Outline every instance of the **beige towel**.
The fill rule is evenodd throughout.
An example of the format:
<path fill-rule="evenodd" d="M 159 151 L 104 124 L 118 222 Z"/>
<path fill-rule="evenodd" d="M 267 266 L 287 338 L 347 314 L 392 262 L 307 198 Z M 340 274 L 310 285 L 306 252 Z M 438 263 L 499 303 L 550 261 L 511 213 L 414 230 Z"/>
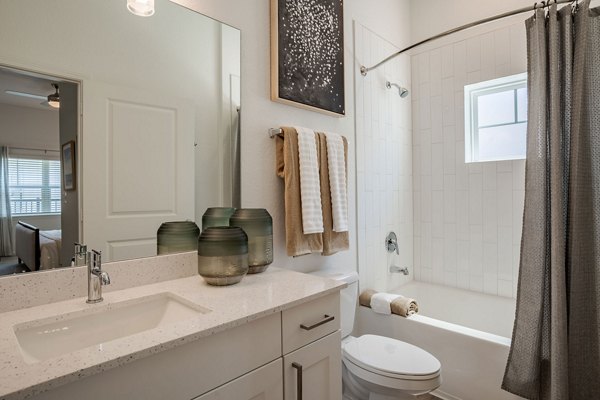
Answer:
<path fill-rule="evenodd" d="M 349 235 L 347 231 L 343 232 L 334 232 L 333 227 L 333 223 L 332 206 L 328 166 L 327 145 L 326 135 L 323 133 L 317 133 L 319 141 L 318 151 L 319 155 L 320 175 L 321 194 L 324 230 L 323 235 L 323 250 L 322 254 L 326 256 L 335 254 L 337 252 L 349 249 Z M 348 144 L 345 136 L 343 139 L 345 160 L 347 158 Z M 346 162 L 346 177 L 347 175 L 347 161 Z"/>
<path fill-rule="evenodd" d="M 392 301 L 390 305 L 392 313 L 400 316 L 405 317 L 418 313 L 418 305 L 415 299 L 409 298 L 403 296 L 399 296 L 399 297 Z M 360 294 L 359 299 L 359 303 L 361 306 L 370 307 L 371 299 L 373 295 L 377 293 L 376 291 L 371 289 L 367 289 Z"/>
<path fill-rule="evenodd" d="M 391 312 L 398 315 L 405 317 L 412 315 L 418 312 L 418 305 L 416 301 L 412 298 L 408 298 L 401 296 L 391 302 Z"/>
<path fill-rule="evenodd" d="M 301 204 L 299 164 L 298 141 L 297 131 L 293 128 L 287 127 L 283 127 L 283 137 L 276 135 L 276 165 L 277 175 L 284 179 L 285 218 L 286 247 L 288 256 L 298 256 L 323 251 L 323 235 L 319 233 L 304 235 L 303 230 Z M 317 137 L 315 134 L 315 141 Z"/>
<path fill-rule="evenodd" d="M 359 295 L 359 303 L 361 306 L 370 307 L 370 303 L 371 299 L 372 296 L 378 292 L 372 289 L 368 289 L 364 291 Z"/>

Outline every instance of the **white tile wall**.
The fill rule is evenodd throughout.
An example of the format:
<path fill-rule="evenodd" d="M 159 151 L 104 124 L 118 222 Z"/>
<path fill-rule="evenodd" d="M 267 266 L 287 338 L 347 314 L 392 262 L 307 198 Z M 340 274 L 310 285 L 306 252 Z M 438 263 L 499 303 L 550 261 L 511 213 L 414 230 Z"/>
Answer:
<path fill-rule="evenodd" d="M 464 85 L 526 71 L 526 50 L 524 26 L 520 23 L 416 54 L 411 57 L 412 75 L 412 88 L 419 88 L 411 93 L 413 122 L 414 224 L 414 257 L 415 279 L 497 295 L 512 297 L 516 296 L 524 191 L 524 161 L 512 161 L 464 164 Z"/>
<path fill-rule="evenodd" d="M 357 173 L 357 216 L 359 271 L 362 288 L 372 288 L 379 291 L 392 289 L 413 278 L 414 270 L 413 249 L 419 242 L 413 239 L 413 195 L 412 170 L 414 165 L 410 97 L 401 100 L 396 89 L 386 89 L 385 84 L 386 80 L 408 87 L 414 99 L 411 83 L 410 57 L 404 55 L 363 77 L 356 72 L 356 151 Z M 367 28 L 355 22 L 354 33 L 356 59 L 361 64 L 372 65 L 399 49 Z M 441 115 L 442 100 L 440 96 L 442 89 L 441 79 L 427 81 L 425 86 L 419 90 L 427 101 L 419 109 L 420 114 L 414 114 L 423 121 L 428 143 L 432 141 L 433 128 L 429 128 L 432 114 Z M 400 255 L 388 254 L 385 249 L 384 240 L 389 231 L 394 231 L 398 236 Z M 440 52 L 422 60 L 423 64 L 441 73 L 442 64 Z M 409 268 L 411 275 L 390 274 L 387 270 L 391 264 Z M 432 151 L 429 147 L 424 157 L 417 155 L 416 160 L 425 159 L 428 172 L 432 169 Z M 435 127 L 435 141 L 442 143 L 441 117 Z M 443 161 L 440 161 L 436 171 L 443 177 Z M 428 211 L 431 207 L 431 192 L 429 192 Z M 435 94 L 436 100 L 430 101 L 430 93 Z"/>

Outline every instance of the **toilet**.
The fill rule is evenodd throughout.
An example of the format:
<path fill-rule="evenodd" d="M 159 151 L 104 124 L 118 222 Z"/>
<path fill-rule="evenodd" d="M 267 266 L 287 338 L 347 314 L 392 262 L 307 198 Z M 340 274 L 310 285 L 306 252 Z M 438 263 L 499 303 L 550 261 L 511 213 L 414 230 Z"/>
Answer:
<path fill-rule="evenodd" d="M 353 328 L 357 305 L 358 291 L 358 276 L 356 272 L 319 271 L 313 274 L 323 277 L 346 282 L 349 286 L 341 291 L 341 308 L 343 400 L 390 400 L 415 399 L 415 396 L 431 392 L 441 385 L 441 364 L 434 356 L 419 347 L 394 339 L 376 335 L 365 335 L 358 337 L 349 336 Z"/>

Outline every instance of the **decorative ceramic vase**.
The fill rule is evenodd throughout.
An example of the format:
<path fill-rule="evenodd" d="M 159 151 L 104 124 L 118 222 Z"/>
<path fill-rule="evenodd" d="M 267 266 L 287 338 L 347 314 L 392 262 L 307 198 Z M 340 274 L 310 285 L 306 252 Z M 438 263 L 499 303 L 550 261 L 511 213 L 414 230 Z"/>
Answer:
<path fill-rule="evenodd" d="M 220 286 L 231 285 L 240 282 L 241 280 L 248 271 L 248 238 L 245 232 L 239 227 L 210 227 L 203 230 L 198 239 L 198 271 L 208 284 Z"/>
<path fill-rule="evenodd" d="M 253 209 L 237 209 L 230 219 L 230 226 L 236 226 L 242 228 L 248 236 L 248 246 L 249 250 L 248 255 L 249 273 L 259 273 L 265 271 L 273 261 L 273 237 L 272 218 L 267 210 L 261 208 Z"/>
<path fill-rule="evenodd" d="M 211 207 L 206 210 L 202 217 L 202 230 L 205 230 L 206 228 L 218 226 L 229 226 L 229 219 L 236 209 L 231 207 Z"/>
<path fill-rule="evenodd" d="M 157 232 L 157 254 L 161 255 L 166 254 L 193 251 L 197 249 L 197 242 L 200 230 L 196 224 L 192 221 L 174 221 L 162 223 Z"/>

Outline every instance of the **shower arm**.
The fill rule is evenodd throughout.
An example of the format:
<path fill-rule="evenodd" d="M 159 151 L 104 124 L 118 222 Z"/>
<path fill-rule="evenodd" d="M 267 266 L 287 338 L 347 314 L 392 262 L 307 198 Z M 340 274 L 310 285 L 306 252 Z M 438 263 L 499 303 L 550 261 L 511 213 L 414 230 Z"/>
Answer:
<path fill-rule="evenodd" d="M 408 89 L 405 88 L 395 83 L 388 81 L 386 81 L 385 86 L 386 84 L 386 88 L 391 89 L 392 87 L 396 87 L 398 91 L 398 93 L 401 98 L 406 98 L 404 97 L 408 96 Z"/>
<path fill-rule="evenodd" d="M 526 12 L 534 11 L 538 9 L 550 6 L 551 0 L 547 2 L 535 3 L 533 7 L 526 7 L 500 14 L 454 28 L 428 38 L 411 45 L 389 56 L 378 63 L 370 67 L 368 67 L 361 65 L 360 69 L 361 75 L 366 76 L 368 72 L 373 70 L 402 54 L 412 49 L 427 43 L 454 33 L 462 31 L 473 27 L 500 19 L 520 14 Z M 554 0 L 554 4 L 577 3 L 577 1 L 569 0 Z"/>
<path fill-rule="evenodd" d="M 394 83 L 387 81 L 386 83 L 386 87 L 390 89 L 391 89 L 392 86 L 396 87 L 399 91 L 403 89 L 401 86 L 395 83 Z"/>

